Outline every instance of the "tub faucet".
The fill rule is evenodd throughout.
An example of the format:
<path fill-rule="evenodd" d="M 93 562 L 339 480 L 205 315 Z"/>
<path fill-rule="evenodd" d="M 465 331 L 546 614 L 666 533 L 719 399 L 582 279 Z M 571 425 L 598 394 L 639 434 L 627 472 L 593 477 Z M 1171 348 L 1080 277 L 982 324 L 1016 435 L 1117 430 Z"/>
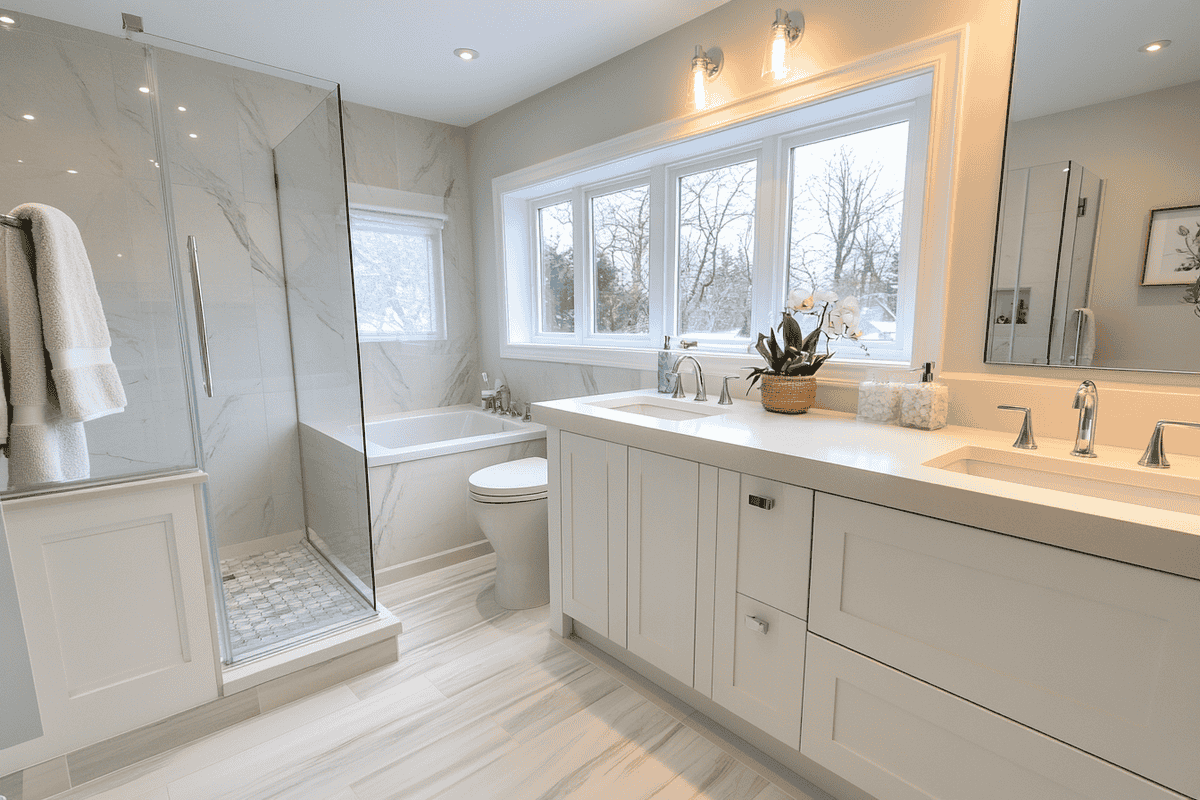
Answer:
<path fill-rule="evenodd" d="M 506 384 L 501 384 L 496 390 L 494 413 L 501 414 L 506 414 L 510 412 L 511 395 L 510 391 Z"/>
<path fill-rule="evenodd" d="M 678 383 L 676 389 L 678 395 L 682 396 L 682 378 L 679 374 L 679 368 L 681 363 L 686 360 L 691 361 L 694 366 L 694 370 L 697 381 L 697 391 L 693 401 L 700 402 L 707 401 L 704 381 L 702 369 L 698 361 L 692 355 L 682 355 L 676 361 L 672 369 L 673 372 L 680 376 L 677 379 Z"/>
<path fill-rule="evenodd" d="M 1087 458 L 1095 458 L 1094 447 L 1096 420 L 1096 416 L 1098 412 L 1098 394 L 1096 385 L 1090 380 L 1084 380 L 1077 389 L 1073 403 L 1073 408 L 1080 410 L 1075 447 L 1070 454 L 1075 456 Z"/>

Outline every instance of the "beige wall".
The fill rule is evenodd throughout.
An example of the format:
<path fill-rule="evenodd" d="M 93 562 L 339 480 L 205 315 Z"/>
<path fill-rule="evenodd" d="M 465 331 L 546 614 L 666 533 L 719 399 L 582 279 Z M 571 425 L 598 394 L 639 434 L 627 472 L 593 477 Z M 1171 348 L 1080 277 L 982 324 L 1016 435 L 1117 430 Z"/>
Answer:
<path fill-rule="evenodd" d="M 1200 152 L 1196 143 L 1196 109 L 1200 107 L 1200 81 L 1011 124 L 1008 169 L 1071 160 L 1078 162 L 1105 181 L 1102 215 L 1096 249 L 1091 306 L 1097 318 L 1097 356 L 1104 364 L 1125 367 L 1140 365 L 1163 369 L 1200 368 L 1195 342 L 1200 326 L 1190 306 L 1180 302 L 1183 286 L 1140 287 L 1150 209 L 1195 204 L 1200 196 L 1195 182 L 1200 174 Z"/>
<path fill-rule="evenodd" d="M 984 338 L 1016 7 L 1016 0 L 967 0 L 951 3 L 929 0 L 890 4 L 864 0 L 814 0 L 802 6 L 807 29 L 801 47 L 813 71 L 824 71 L 961 25 L 969 29 L 963 69 L 949 240 L 945 335 L 938 369 L 952 374 L 952 421 L 992 428 L 1011 428 L 1012 419 L 994 409 L 993 398 L 1030 404 L 1053 421 L 1041 435 L 1065 438 L 1073 435 L 1073 422 L 1067 419 L 1073 389 L 1083 375 L 1069 370 L 1028 367 L 996 367 L 983 364 Z M 502 371 L 515 391 L 539 399 L 653 386 L 654 373 L 499 359 L 499 279 L 491 189 L 493 178 L 654 124 L 687 117 L 686 90 L 690 57 L 696 45 L 722 48 L 725 64 L 715 88 L 734 99 L 768 88 L 760 73 L 767 30 L 777 4 L 763 0 L 733 0 L 714 11 L 470 127 L 468 137 L 483 366 L 491 372 Z M 1168 410 L 1200 420 L 1200 396 L 1192 389 L 1165 394 L 1155 388 L 1164 385 L 1196 386 L 1195 378 L 1108 372 L 1089 375 L 1105 386 L 1120 383 L 1150 384 L 1126 387 L 1128 413 L 1119 425 L 1101 423 L 1099 441 L 1126 444 L 1138 439 L 1154 415 Z M 853 412 L 853 391 L 819 394 L 818 404 Z"/>

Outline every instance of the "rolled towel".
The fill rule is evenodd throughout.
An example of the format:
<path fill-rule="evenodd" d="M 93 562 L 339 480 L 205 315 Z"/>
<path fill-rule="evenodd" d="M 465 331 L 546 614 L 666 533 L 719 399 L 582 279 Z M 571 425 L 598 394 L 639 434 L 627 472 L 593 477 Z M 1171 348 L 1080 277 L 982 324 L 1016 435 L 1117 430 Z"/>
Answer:
<path fill-rule="evenodd" d="M 90 264 L 78 228 L 67 214 L 51 206 L 33 203 L 19 206 L 10 213 L 29 222 L 33 253 L 33 265 L 44 345 L 51 358 L 52 398 L 56 397 L 59 409 L 65 419 L 82 422 L 121 412 L 127 401 L 118 373 L 110 354 L 111 340 Z"/>

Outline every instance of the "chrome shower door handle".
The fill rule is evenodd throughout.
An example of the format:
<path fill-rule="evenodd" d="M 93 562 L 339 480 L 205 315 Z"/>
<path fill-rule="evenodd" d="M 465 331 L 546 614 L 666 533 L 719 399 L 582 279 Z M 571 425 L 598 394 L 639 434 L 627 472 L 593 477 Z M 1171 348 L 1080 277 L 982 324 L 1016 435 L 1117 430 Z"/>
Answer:
<path fill-rule="evenodd" d="M 197 242 L 194 236 L 188 235 L 187 240 L 187 246 L 190 260 L 193 285 L 199 347 L 203 371 L 204 386 L 206 394 L 210 398 L 214 396 L 213 390 L 211 366 L 207 340 L 204 305 Z"/>

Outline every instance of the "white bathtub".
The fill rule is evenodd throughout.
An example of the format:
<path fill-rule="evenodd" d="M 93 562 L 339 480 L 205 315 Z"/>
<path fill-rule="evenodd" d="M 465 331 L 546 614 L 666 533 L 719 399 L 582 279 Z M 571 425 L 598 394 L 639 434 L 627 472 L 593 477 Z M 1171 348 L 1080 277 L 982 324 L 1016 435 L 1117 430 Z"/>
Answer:
<path fill-rule="evenodd" d="M 472 406 L 456 406 L 440 409 L 409 412 L 368 420 L 365 425 L 374 565 L 378 584 L 382 585 L 490 551 L 490 547 L 475 521 L 469 501 L 468 478 L 473 472 L 487 466 L 533 456 L 546 456 L 544 425 L 491 414 Z M 363 448 L 362 425 L 318 429 L 324 436 L 306 438 L 315 445 L 306 452 L 306 459 L 323 458 L 335 464 L 361 463 Z"/>

